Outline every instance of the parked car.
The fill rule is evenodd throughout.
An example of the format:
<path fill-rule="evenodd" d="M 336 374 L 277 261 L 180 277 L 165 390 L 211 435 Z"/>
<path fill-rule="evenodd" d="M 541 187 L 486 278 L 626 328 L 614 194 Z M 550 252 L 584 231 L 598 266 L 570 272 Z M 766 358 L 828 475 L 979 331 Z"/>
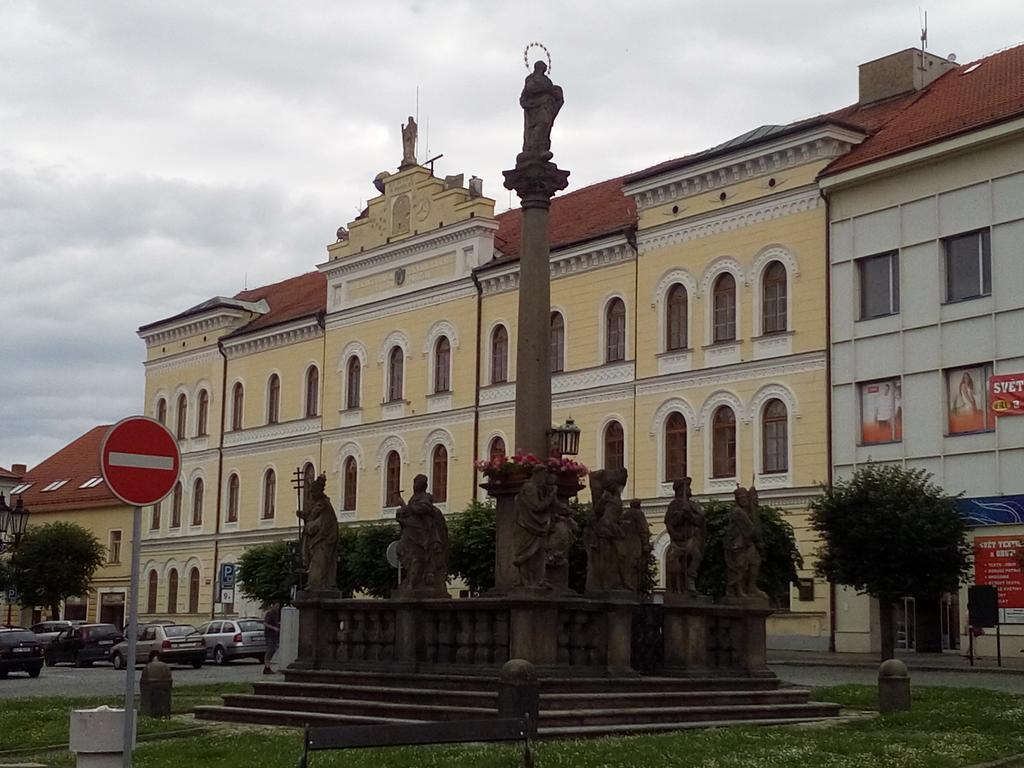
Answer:
<path fill-rule="evenodd" d="M 48 667 L 58 663 L 69 662 L 81 667 L 91 666 L 95 661 L 109 661 L 112 648 L 124 639 L 120 630 L 112 624 L 103 623 L 83 624 L 64 629 L 45 649 L 45 662 Z"/>
<path fill-rule="evenodd" d="M 26 671 L 31 678 L 38 678 L 43 664 L 43 645 L 31 630 L 19 627 L 0 628 L 0 679 L 6 678 L 11 671 Z"/>
<path fill-rule="evenodd" d="M 40 643 L 44 646 L 48 645 L 63 631 L 82 624 L 85 622 L 78 620 L 50 620 L 35 624 L 30 629 L 36 636 Z"/>
<path fill-rule="evenodd" d="M 202 667 L 206 658 L 206 644 L 194 626 L 185 624 L 147 624 L 140 629 L 136 647 L 136 663 L 143 664 L 155 658 L 169 664 L 190 664 L 197 669 Z M 127 640 L 123 640 L 111 650 L 111 660 L 115 669 L 124 669 L 127 663 L 128 647 Z"/>
<path fill-rule="evenodd" d="M 203 635 L 208 653 L 217 664 L 223 665 L 234 659 L 245 658 L 254 658 L 262 662 L 266 652 L 264 623 L 261 619 L 249 618 L 233 620 L 214 620 L 201 625 L 197 630 Z"/>

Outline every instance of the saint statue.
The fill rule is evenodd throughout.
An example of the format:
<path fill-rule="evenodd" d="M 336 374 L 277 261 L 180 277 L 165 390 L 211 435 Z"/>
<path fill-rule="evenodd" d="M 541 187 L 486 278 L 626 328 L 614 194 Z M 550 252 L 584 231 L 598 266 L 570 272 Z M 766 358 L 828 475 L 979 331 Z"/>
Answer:
<path fill-rule="evenodd" d="M 622 526 L 623 508 L 621 493 L 628 476 L 625 468 L 616 470 L 599 470 L 590 474 L 590 483 L 593 502 L 593 515 L 584 536 L 588 556 L 586 589 L 588 593 L 625 590 L 627 586 L 623 573 L 621 552 L 626 533 Z"/>
<path fill-rule="evenodd" d="M 396 515 L 401 530 L 397 552 L 403 571 L 403 579 L 400 591 L 407 594 L 428 594 L 439 597 L 447 597 L 447 572 L 448 530 L 443 514 L 427 491 L 428 480 L 424 474 L 417 474 L 413 482 L 413 494 L 407 503 L 399 497 L 400 507 Z"/>
<path fill-rule="evenodd" d="M 532 475 L 524 484 L 515 498 L 516 525 L 514 539 L 515 552 L 513 562 L 518 574 L 516 586 L 525 587 L 548 588 L 545 569 L 547 551 L 546 547 L 553 511 L 558 505 L 555 485 L 549 481 L 547 469 L 541 464 L 534 468 Z"/>
<path fill-rule="evenodd" d="M 543 61 L 537 61 L 531 74 L 527 76 L 519 102 L 524 111 L 524 138 L 522 155 L 538 158 L 544 162 L 552 158 L 550 135 L 554 121 L 564 102 L 562 89 L 552 83 L 551 79 L 546 75 L 547 67 Z"/>
<path fill-rule="evenodd" d="M 578 526 L 569 507 L 557 499 L 551 519 L 546 542 L 546 579 L 552 587 L 562 592 L 569 591 L 569 557 L 571 548 L 577 536 Z M 551 486 L 555 487 L 555 477 L 549 472 L 548 481 Z"/>
<path fill-rule="evenodd" d="M 625 536 L 620 546 L 620 555 L 619 560 L 622 579 L 629 590 L 638 593 L 642 590 L 644 583 L 644 576 L 651 551 L 650 528 L 646 516 L 638 499 L 633 499 L 624 513 L 622 520 L 622 528 Z"/>
<path fill-rule="evenodd" d="M 757 545 L 759 535 L 758 514 L 758 499 L 756 489 L 752 486 L 748 489 L 738 486 L 734 492 L 734 504 L 727 516 L 723 541 L 727 573 L 726 597 L 731 599 L 767 601 L 767 595 L 757 587 L 757 582 L 761 560 Z"/>
<path fill-rule="evenodd" d="M 324 492 L 326 481 L 326 474 L 320 474 L 312 483 L 308 491 L 304 510 L 300 510 L 296 513 L 305 523 L 303 534 L 303 559 L 308 572 L 306 589 L 312 591 L 337 590 L 338 546 L 339 532 L 337 516 L 330 500 Z"/>
<path fill-rule="evenodd" d="M 697 596 L 696 583 L 706 537 L 706 520 L 700 505 L 692 499 L 691 477 L 674 480 L 673 487 L 675 496 L 668 506 L 665 517 L 665 526 L 671 540 L 665 555 L 666 573 L 666 590 L 667 594 Z"/>
<path fill-rule="evenodd" d="M 416 146 L 418 131 L 417 124 L 413 116 L 408 116 L 408 122 L 401 127 L 403 150 L 403 157 L 399 169 L 402 170 L 409 167 L 417 165 L 416 152 Z"/>

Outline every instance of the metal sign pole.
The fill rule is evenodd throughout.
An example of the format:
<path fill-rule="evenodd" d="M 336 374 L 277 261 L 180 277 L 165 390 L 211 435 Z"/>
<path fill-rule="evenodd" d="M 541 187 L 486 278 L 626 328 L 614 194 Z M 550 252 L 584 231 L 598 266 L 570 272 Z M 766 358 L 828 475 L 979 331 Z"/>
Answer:
<path fill-rule="evenodd" d="M 133 524 L 130 587 L 130 601 L 128 605 L 127 648 L 126 674 L 124 704 L 125 719 L 124 724 L 124 740 L 123 763 L 124 768 L 131 768 L 135 719 L 134 700 L 136 651 L 138 620 L 138 594 L 140 559 L 142 508 L 136 505 L 133 509 Z"/>

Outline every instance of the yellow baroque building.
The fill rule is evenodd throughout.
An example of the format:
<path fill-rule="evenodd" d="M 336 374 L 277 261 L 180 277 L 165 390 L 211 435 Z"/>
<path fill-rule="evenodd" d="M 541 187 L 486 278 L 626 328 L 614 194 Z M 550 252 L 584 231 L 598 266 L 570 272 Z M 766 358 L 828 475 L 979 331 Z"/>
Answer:
<path fill-rule="evenodd" d="M 252 613 L 258 606 L 221 603 L 216 577 L 220 564 L 235 561 L 249 545 L 297 534 L 292 475 L 324 471 L 341 522 L 393 519 L 399 493 L 410 493 L 413 475 L 424 473 L 441 508 L 455 513 L 481 494 L 472 461 L 515 448 L 513 420 L 520 211 L 497 215 L 478 178 L 440 177 L 418 165 L 374 180 L 379 193 L 339 235 L 318 271 L 229 297 L 219 297 L 138 330 L 146 345 L 146 412 L 167 423 L 179 438 L 184 462 L 179 486 L 160 508 L 150 510 L 142 550 L 142 613 L 194 620 L 217 613 Z M 783 126 L 765 126 L 713 149 L 556 197 L 551 213 L 553 419 L 573 418 L 583 431 L 580 460 L 591 467 L 625 465 L 631 473 L 625 493 L 644 501 L 660 559 L 668 543 L 661 523 L 674 479 L 689 474 L 702 498 L 727 498 L 738 483 L 756 483 L 765 502 L 782 507 L 796 530 L 807 566 L 786 610 L 772 620 L 773 643 L 786 647 L 827 649 L 830 635 L 829 588 L 812 576 L 813 544 L 806 522 L 806 502 L 828 478 L 826 216 L 815 178 L 821 169 L 863 137 L 842 122 L 825 118 Z M 187 608 L 178 593 L 195 572 L 207 589 Z"/>

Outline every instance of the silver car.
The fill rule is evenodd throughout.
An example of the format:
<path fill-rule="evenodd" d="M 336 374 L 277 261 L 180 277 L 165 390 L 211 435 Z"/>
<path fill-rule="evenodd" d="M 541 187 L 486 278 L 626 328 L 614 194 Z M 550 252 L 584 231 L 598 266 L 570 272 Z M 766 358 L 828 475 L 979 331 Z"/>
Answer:
<path fill-rule="evenodd" d="M 261 619 L 249 618 L 232 620 L 216 620 L 205 623 L 198 628 L 198 632 L 203 635 L 208 653 L 217 664 L 225 664 L 232 660 L 242 658 L 254 658 L 262 662 L 266 652 L 264 623 Z"/>
<path fill-rule="evenodd" d="M 44 647 L 48 645 L 59 635 L 65 630 L 84 623 L 83 621 L 73 620 L 51 620 L 37 623 L 31 627 L 31 631 L 36 635 L 36 638 Z"/>

